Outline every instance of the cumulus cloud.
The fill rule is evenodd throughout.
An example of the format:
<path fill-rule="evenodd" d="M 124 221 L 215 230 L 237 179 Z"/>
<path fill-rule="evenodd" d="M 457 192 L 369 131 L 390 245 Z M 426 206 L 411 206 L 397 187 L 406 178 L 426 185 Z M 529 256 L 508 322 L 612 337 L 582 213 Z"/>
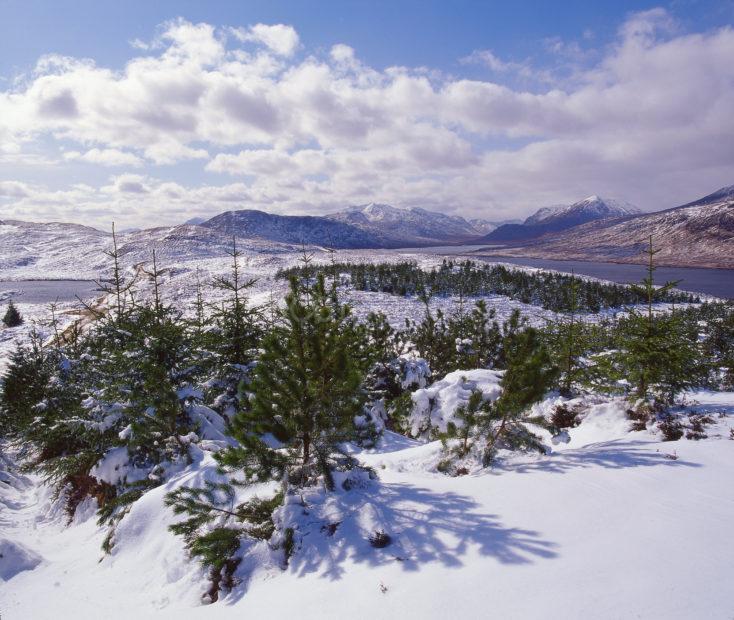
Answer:
<path fill-rule="evenodd" d="M 163 25 L 157 38 L 118 71 L 88 60 L 46 55 L 23 82 L 0 93 L 0 159 L 44 155 L 91 166 L 147 167 L 145 175 L 121 174 L 102 186 L 46 189 L 43 181 L 0 194 L 4 213 L 36 218 L 65 205 L 88 205 L 91 213 L 103 213 L 103 204 L 126 209 L 129 217 L 142 212 L 149 223 L 170 222 L 175 214 L 241 206 L 296 213 L 322 212 L 373 200 L 492 218 L 522 215 L 544 204 L 571 201 L 592 193 L 621 195 L 645 208 L 669 207 L 731 182 L 734 165 L 734 30 L 727 27 L 704 33 L 685 33 L 666 10 L 656 9 L 631 15 L 619 28 L 614 43 L 587 55 L 587 48 L 559 38 L 538 43 L 557 55 L 586 62 L 569 81 L 560 77 L 549 83 L 549 72 L 481 50 L 468 57 L 490 70 L 491 79 L 470 79 L 398 66 L 379 71 L 359 61 L 354 49 L 340 42 L 325 53 L 298 58 L 299 38 L 293 27 L 258 25 L 236 30 L 174 20 Z M 204 183 L 195 187 L 188 182 L 190 166 L 199 166 Z M 158 165 L 173 166 L 169 180 L 157 179 Z M 518 87 L 518 77 L 536 80 L 532 89 Z"/>
<path fill-rule="evenodd" d="M 264 45 L 278 55 L 288 57 L 293 55 L 299 46 L 299 37 L 296 31 L 292 26 L 282 24 L 268 25 L 259 23 L 246 29 L 240 28 L 232 30 L 233 34 L 241 41 L 250 41 L 257 42 Z"/>
<path fill-rule="evenodd" d="M 83 153 L 76 151 L 68 151 L 63 154 L 64 159 L 71 161 L 80 161 L 107 166 L 127 166 L 138 167 L 143 164 L 143 160 L 132 153 L 126 152 L 116 149 L 105 149 L 93 148 Z"/>

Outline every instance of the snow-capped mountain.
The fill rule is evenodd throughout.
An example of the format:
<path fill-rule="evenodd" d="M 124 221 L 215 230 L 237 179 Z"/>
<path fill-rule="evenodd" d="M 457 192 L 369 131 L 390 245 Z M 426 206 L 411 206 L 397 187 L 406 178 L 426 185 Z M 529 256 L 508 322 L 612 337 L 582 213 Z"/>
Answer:
<path fill-rule="evenodd" d="M 353 206 L 344 211 L 328 215 L 329 219 L 351 225 L 386 240 L 389 245 L 426 245 L 467 241 L 485 233 L 486 229 L 493 226 L 491 222 L 479 219 L 468 221 L 462 217 L 443 214 L 416 207 L 401 209 L 385 204 L 370 203 L 365 205 Z"/>
<path fill-rule="evenodd" d="M 597 220 L 558 233 L 529 241 L 521 245 L 488 251 L 487 254 L 552 259 L 567 259 L 632 263 L 645 262 L 644 252 L 651 234 L 654 246 L 661 251 L 655 256 L 658 265 L 734 268 L 734 186 L 729 186 L 685 205 L 658 212 Z"/>
<path fill-rule="evenodd" d="M 472 223 L 459 216 L 451 216 L 418 208 L 400 209 L 384 204 L 371 204 L 352 207 L 344 211 L 323 216 L 294 216 L 276 215 L 256 210 L 228 211 L 198 225 L 230 235 L 286 243 L 302 243 L 339 248 L 383 248 L 412 247 L 464 242 L 478 238 L 491 223 L 479 219 Z"/>
<path fill-rule="evenodd" d="M 315 216 L 290 216 L 276 215 L 256 210 L 241 210 L 222 213 L 200 224 L 201 227 L 215 230 L 219 232 L 244 238 L 259 239 L 285 243 L 316 245 L 338 248 L 374 248 L 385 247 L 385 241 L 373 234 L 351 225 L 325 217 Z"/>
<path fill-rule="evenodd" d="M 638 208 L 624 201 L 617 199 L 601 198 L 595 194 L 570 205 L 562 205 L 541 208 L 528 218 L 521 224 L 510 224 L 499 227 L 484 238 L 483 241 L 494 242 L 510 242 L 537 238 L 548 233 L 558 232 L 592 221 L 614 218 L 627 217 L 641 213 Z"/>
<path fill-rule="evenodd" d="M 567 206 L 561 205 L 539 209 L 536 213 L 526 219 L 524 224 L 531 225 L 563 220 L 567 222 L 580 220 L 589 221 L 596 219 L 603 219 L 615 217 L 622 217 L 641 213 L 639 208 L 623 200 L 608 198 L 604 198 L 594 195 L 585 199 Z"/>
<path fill-rule="evenodd" d="M 95 278 L 105 261 L 104 250 L 109 244 L 111 234 L 86 226 L 61 222 L 42 223 L 13 220 L 0 220 L 0 272 L 2 279 L 9 279 L 27 277 L 65 278 L 72 274 L 79 274 L 84 278 Z"/>

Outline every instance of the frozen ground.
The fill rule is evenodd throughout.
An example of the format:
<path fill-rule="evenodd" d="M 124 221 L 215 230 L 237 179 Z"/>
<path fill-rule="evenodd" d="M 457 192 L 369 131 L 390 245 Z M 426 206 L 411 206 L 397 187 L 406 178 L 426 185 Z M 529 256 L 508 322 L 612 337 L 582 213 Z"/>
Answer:
<path fill-rule="evenodd" d="M 49 304 L 24 302 L 23 286 L 20 282 L 14 288 L 12 280 L 43 278 L 84 279 L 105 277 L 109 261 L 102 252 L 109 246 L 109 237 L 100 235 L 90 239 L 90 248 L 94 249 L 94 268 L 90 269 L 81 261 L 66 260 L 66 255 L 57 247 L 38 264 L 13 266 L 0 270 L 0 279 L 9 280 L 0 292 L 0 311 L 8 299 L 12 297 L 27 321 L 23 327 L 6 330 L 0 323 L 0 373 L 7 363 L 7 357 L 18 341 L 26 337 L 33 326 L 48 335 Z M 166 300 L 193 313 L 197 282 L 201 281 L 207 301 L 216 302 L 220 293 L 208 286 L 215 276 L 228 275 L 232 261 L 225 253 L 226 247 L 207 245 L 193 248 L 177 239 L 175 244 L 165 244 L 165 229 L 161 229 L 159 246 L 158 263 L 163 272 L 162 294 Z M 278 269 L 299 264 L 302 254 L 299 248 L 282 244 L 249 241 L 240 248 L 242 255 L 240 261 L 243 277 L 257 280 L 250 292 L 251 304 L 282 303 L 288 286 L 286 281 L 273 278 Z M 420 321 L 425 311 L 423 304 L 415 298 L 405 298 L 383 293 L 362 292 L 344 288 L 343 293 L 358 318 L 363 319 L 371 312 L 383 311 L 394 327 L 403 327 L 406 318 Z M 445 257 L 432 251 L 342 250 L 333 253 L 336 262 L 396 262 L 410 260 L 427 269 L 438 266 Z M 550 311 L 497 295 L 484 297 L 489 307 L 495 309 L 499 322 L 508 318 L 513 309 L 518 309 L 537 327 L 558 316 Z M 123 236 L 123 264 L 129 277 L 136 273 L 142 288 L 146 287 L 144 270 L 150 266 L 150 255 L 143 243 L 132 234 Z M 83 307 L 78 302 L 65 301 L 58 304 L 58 312 L 62 326 L 78 318 Z M 457 307 L 457 299 L 436 297 L 431 302 L 432 311 L 440 309 L 448 314 Z M 316 247 L 307 251 L 315 263 L 328 263 L 332 258 L 332 254 Z M 585 320 L 596 321 L 601 315 L 586 315 Z M 468 299 L 466 309 L 470 308 L 476 299 Z M 89 302 L 96 300 L 93 294 L 85 300 Z M 658 304 L 663 311 L 668 305 Z M 537 271 L 528 266 L 527 271 Z"/>
<path fill-rule="evenodd" d="M 10 458 L 0 457 L 0 616 L 3 620 L 262 617 L 271 618 L 584 618 L 733 619 L 734 613 L 730 584 L 734 559 L 734 442 L 727 439 L 734 422 L 734 394 L 699 392 L 689 396 L 691 410 L 708 413 L 716 420 L 704 441 L 661 442 L 651 431 L 630 433 L 621 404 L 600 402 L 549 456 L 504 458 L 496 468 L 453 479 L 435 472 L 440 443 L 421 443 L 388 433 L 376 450 L 358 452 L 356 457 L 375 468 L 381 478 L 369 488 L 335 495 L 330 503 L 308 500 L 313 522 L 305 522 L 302 546 L 284 572 L 263 547 L 254 547 L 238 570 L 241 585 L 213 606 L 200 605 L 207 577 L 166 527 L 176 519 L 161 501 L 167 491 L 215 476 L 210 453 L 198 450 L 195 464 L 141 499 L 121 524 L 114 553 L 104 558 L 100 547 L 106 531 L 96 525 L 93 505 L 84 506 L 71 526 L 46 487 L 35 478 L 19 474 Z M 165 295 L 181 304 L 194 299 L 197 273 L 203 282 L 228 270 L 228 259 L 223 254 L 183 260 L 173 250 L 167 255 Z M 248 248 L 243 259 L 245 275 L 259 278 L 252 295 L 253 303 L 282 300 L 286 284 L 271 277 L 277 269 L 297 262 L 295 248 Z M 348 291 L 358 317 L 375 310 L 383 310 L 396 325 L 423 312 L 416 300 Z M 33 322 L 43 323 L 49 316 L 46 304 L 26 304 L 19 298 L 19 308 L 29 321 L 24 327 L 0 331 L 0 369 L 17 339 L 25 337 Z M 434 266 L 442 257 L 412 252 L 349 251 L 337 253 L 336 260 L 417 260 L 422 266 Z M 553 314 L 500 297 L 489 299 L 501 319 L 518 306 L 538 324 Z M 378 528 L 386 529 L 394 541 L 387 548 L 374 550 L 366 539 Z M 59 277 L 91 277 L 98 273 L 75 273 L 73 262 L 50 272 Z M 15 265 L 13 277 L 38 277 L 39 271 Z M 65 322 L 73 319 L 74 304 L 64 302 L 59 309 Z M 127 266 L 133 271 L 143 254 L 132 248 Z M 331 538 L 320 528 L 339 523 Z M 437 305 L 449 310 L 452 300 L 437 300 Z"/>
<path fill-rule="evenodd" d="M 13 542 L 9 561 L 18 563 L 15 572 L 0 564 L 10 579 L 0 585 L 2 620 L 74 618 L 335 618 L 591 618 L 730 619 L 732 615 L 731 581 L 734 510 L 734 443 L 728 439 L 734 416 L 734 394 L 701 392 L 690 395 L 691 408 L 715 415 L 706 440 L 661 443 L 650 431 L 629 433 L 622 408 L 613 402 L 597 406 L 548 457 L 513 457 L 491 471 L 453 479 L 431 471 L 440 443 L 422 444 L 388 433 L 377 450 L 358 453 L 358 458 L 378 469 L 380 480 L 369 489 L 338 494 L 329 506 L 307 506 L 315 521 L 287 570 L 263 561 L 257 570 L 246 564 L 239 573 L 242 584 L 215 605 L 202 606 L 198 600 L 205 586 L 202 571 L 186 557 L 180 540 L 165 530 L 174 517 L 161 504 L 165 491 L 212 475 L 212 458 L 201 452 L 192 467 L 141 499 L 123 521 L 113 556 L 102 559 L 100 547 L 104 533 L 96 524 L 90 507 L 68 528 L 46 489 L 34 480 L 15 475 L 7 462 L 2 469 L 2 537 Z M 384 549 L 372 549 L 366 538 L 377 526 L 386 528 L 394 542 Z M 331 538 L 319 526 L 321 522 L 340 523 Z"/>

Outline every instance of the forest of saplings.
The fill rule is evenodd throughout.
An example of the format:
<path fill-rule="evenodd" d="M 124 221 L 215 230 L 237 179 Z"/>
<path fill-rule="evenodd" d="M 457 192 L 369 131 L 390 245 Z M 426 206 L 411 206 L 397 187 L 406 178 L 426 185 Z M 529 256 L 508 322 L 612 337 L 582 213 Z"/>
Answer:
<path fill-rule="evenodd" d="M 111 279 L 103 284 L 110 300 L 108 310 L 88 308 L 95 318 L 88 327 L 63 328 L 53 319 L 47 341 L 35 332 L 13 353 L 0 390 L 0 435 L 16 447 L 26 469 L 42 476 L 56 489 L 71 519 L 80 503 L 91 497 L 97 500 L 99 521 L 109 528 L 104 550 L 113 549 L 115 526 L 141 496 L 192 462 L 191 448 L 213 424 L 228 438 L 213 457 L 231 482 L 180 488 L 165 500 L 182 519 L 172 529 L 211 573 L 213 599 L 230 584 L 242 538 L 277 541 L 286 559 L 293 549 L 293 532 L 273 521 L 273 513 L 299 489 L 321 485 L 328 493 L 340 473 L 366 469 L 344 448 L 349 442 L 373 446 L 383 431 L 410 434 L 411 393 L 417 386 L 406 380 L 406 365 L 421 360 L 425 385 L 455 370 L 492 369 L 502 371 L 501 396 L 490 404 L 473 395 L 444 437 L 445 458 L 441 470 L 452 476 L 462 473 L 450 464 L 473 449 L 484 467 L 491 467 L 500 450 L 536 450 L 540 445 L 528 424 L 543 425 L 557 433 L 567 424 L 562 410 L 550 420 L 529 419 L 530 406 L 552 393 L 570 396 L 592 393 L 628 398 L 630 419 L 639 428 L 663 428 L 666 437 L 677 438 L 683 433 L 669 413 L 679 394 L 695 387 L 730 388 L 734 385 L 734 307 L 731 302 L 702 302 L 672 285 L 653 286 L 654 250 L 650 245 L 648 275 L 639 285 L 620 286 L 553 273 L 516 271 L 502 266 L 447 261 L 430 272 L 412 264 L 315 264 L 305 253 L 300 267 L 278 272 L 290 282 L 284 305 L 257 308 L 247 301 L 253 282 L 241 272 L 239 251 L 233 243 L 230 275 L 199 286 L 193 309 L 163 302 L 161 270 L 154 257 L 145 274 L 148 295 L 136 294 L 137 281 L 126 278 L 117 249 L 110 251 Z M 426 308 L 422 319 L 394 328 L 380 312 L 358 321 L 343 300 L 344 287 L 418 297 Z M 500 322 L 485 295 L 498 294 L 557 312 L 558 318 L 537 329 L 518 311 Z M 277 480 L 277 494 L 231 506 L 235 486 Z M 124 455 L 126 474 L 114 485 L 94 477 L 95 469 L 112 451 Z M 451 313 L 438 312 L 431 303 L 434 296 L 462 297 Z M 620 310 L 588 322 L 583 315 L 607 308 Z M 207 302 L 208 286 L 217 288 L 217 303 Z M 673 304 L 660 312 L 659 301 Z"/>

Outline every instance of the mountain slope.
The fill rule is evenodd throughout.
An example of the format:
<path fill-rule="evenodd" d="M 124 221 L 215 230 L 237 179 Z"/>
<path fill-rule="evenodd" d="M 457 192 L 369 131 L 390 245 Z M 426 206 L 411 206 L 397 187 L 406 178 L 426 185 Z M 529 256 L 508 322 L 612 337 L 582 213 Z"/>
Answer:
<path fill-rule="evenodd" d="M 65 278 L 72 277 L 95 278 L 102 267 L 105 259 L 103 251 L 109 243 L 110 234 L 87 226 L 61 222 L 42 223 L 13 220 L 0 220 L 0 279 L 11 279 L 27 277 Z"/>
<path fill-rule="evenodd" d="M 264 239 L 284 243 L 318 245 L 339 248 L 374 248 L 385 247 L 386 241 L 378 236 L 351 225 L 324 217 L 312 216 L 288 216 L 276 215 L 256 210 L 227 211 L 206 221 L 199 225 L 225 234 L 246 238 Z"/>
<path fill-rule="evenodd" d="M 734 186 L 724 188 L 691 203 L 663 211 L 587 223 L 557 234 L 550 234 L 522 245 L 483 251 L 484 255 L 602 261 L 626 263 L 643 263 L 645 259 L 643 254 L 649 235 L 653 235 L 653 244 L 662 251 L 655 258 L 660 266 L 734 268 Z"/>
<path fill-rule="evenodd" d="M 567 206 L 558 206 L 541 208 L 534 214 L 529 217 L 521 224 L 510 224 L 501 226 L 483 238 L 481 242 L 512 242 L 538 238 L 548 233 L 562 231 L 588 222 L 613 218 L 627 217 L 639 213 L 637 207 L 623 201 L 605 198 L 594 195 Z"/>
<path fill-rule="evenodd" d="M 486 232 L 488 227 L 493 227 L 491 223 L 485 220 L 477 219 L 470 222 L 459 216 L 452 216 L 415 207 L 408 209 L 400 209 L 384 204 L 369 203 L 370 204 L 351 207 L 344 211 L 328 215 L 329 219 L 353 226 L 384 240 L 391 245 L 411 245 L 462 242 L 473 239 Z"/>

